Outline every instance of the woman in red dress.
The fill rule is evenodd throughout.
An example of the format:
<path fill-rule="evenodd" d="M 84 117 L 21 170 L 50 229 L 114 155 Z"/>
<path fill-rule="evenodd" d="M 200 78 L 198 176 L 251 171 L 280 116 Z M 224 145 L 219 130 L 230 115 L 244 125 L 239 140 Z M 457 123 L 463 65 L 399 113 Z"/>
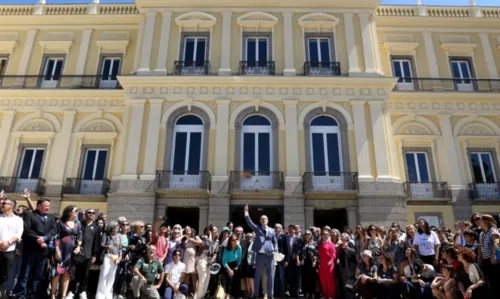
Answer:
<path fill-rule="evenodd" d="M 318 246 L 319 250 L 319 259 L 320 263 L 319 270 L 319 277 L 322 290 L 322 294 L 324 298 L 334 298 L 336 294 L 336 286 L 335 282 L 336 280 L 334 268 L 335 264 L 336 256 L 336 249 L 335 244 L 331 243 L 330 236 L 331 231 L 327 228 L 323 228 L 322 233 L 321 240 Z"/>

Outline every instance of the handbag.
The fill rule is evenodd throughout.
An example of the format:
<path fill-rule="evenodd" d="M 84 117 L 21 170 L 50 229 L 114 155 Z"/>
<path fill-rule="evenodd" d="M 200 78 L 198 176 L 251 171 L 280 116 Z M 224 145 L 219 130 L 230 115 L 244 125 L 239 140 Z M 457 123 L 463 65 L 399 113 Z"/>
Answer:
<path fill-rule="evenodd" d="M 56 267 L 56 273 L 59 275 L 63 274 L 63 272 L 64 274 L 66 270 L 65 269 L 62 265 L 63 265 L 62 263 L 58 263 Z"/>

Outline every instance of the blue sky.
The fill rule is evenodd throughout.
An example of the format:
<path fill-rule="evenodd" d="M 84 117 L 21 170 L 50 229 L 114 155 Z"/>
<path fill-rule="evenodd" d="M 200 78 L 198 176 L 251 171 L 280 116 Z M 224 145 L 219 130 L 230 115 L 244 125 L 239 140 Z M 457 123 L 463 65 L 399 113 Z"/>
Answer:
<path fill-rule="evenodd" d="M 470 0 L 423 0 L 422 2 L 427 5 L 468 5 Z M 0 4 L 33 4 L 37 2 L 37 0 L 0 0 Z M 416 2 L 416 0 L 382 0 L 382 4 L 401 4 L 414 5 Z M 483 6 L 500 6 L 500 0 L 476 0 L 477 4 Z M 89 0 L 47 0 L 47 3 L 86 3 L 92 2 Z M 101 3 L 129 3 L 133 2 L 133 0 L 101 0 Z"/>

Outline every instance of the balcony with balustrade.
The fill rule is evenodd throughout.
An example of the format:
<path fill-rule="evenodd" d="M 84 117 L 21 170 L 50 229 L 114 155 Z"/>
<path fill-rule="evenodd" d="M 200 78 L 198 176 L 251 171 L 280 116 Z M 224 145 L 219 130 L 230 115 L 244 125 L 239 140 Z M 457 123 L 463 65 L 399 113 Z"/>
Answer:
<path fill-rule="evenodd" d="M 231 194 L 242 193 L 246 194 L 266 192 L 269 193 L 281 194 L 284 190 L 284 173 L 279 171 L 233 171 L 230 173 L 229 184 L 229 191 Z"/>
<path fill-rule="evenodd" d="M 208 61 L 175 61 L 174 74 L 175 75 L 183 75 L 200 76 L 209 75 L 210 69 L 210 62 Z"/>
<path fill-rule="evenodd" d="M 45 185 L 46 183 L 45 179 L 41 178 L 35 178 L 13 177 L 0 177 L 0 190 L 3 190 L 7 193 L 15 193 L 19 194 L 24 193 L 24 190 L 27 189 L 39 195 L 40 196 L 44 195 L 46 187 Z"/>
<path fill-rule="evenodd" d="M 188 191 L 202 193 L 208 193 L 211 188 L 211 176 L 208 171 L 192 170 L 185 171 L 181 170 L 173 170 L 169 171 L 161 170 L 156 171 L 156 184 L 157 190 L 164 191 L 168 190 L 169 192 L 177 190 L 180 191 Z"/>
<path fill-rule="evenodd" d="M 275 76 L 275 61 L 240 61 L 239 68 L 239 74 L 243 76 Z"/>
<path fill-rule="evenodd" d="M 454 78 L 417 78 L 401 77 L 398 81 L 393 91 L 408 92 L 434 92 L 438 91 L 445 92 L 479 92 L 483 93 L 500 92 L 500 79 L 478 79 L 472 78 L 468 79 Z"/>
<path fill-rule="evenodd" d="M 67 178 L 65 184 L 62 189 L 62 196 L 69 195 L 76 195 L 99 196 L 106 196 L 110 189 L 111 181 L 107 179 L 97 180 L 93 179 L 75 178 Z"/>
<path fill-rule="evenodd" d="M 493 183 L 473 183 L 469 184 L 469 196 L 471 200 L 478 201 L 496 201 L 500 202 L 500 183 L 495 182 Z"/>
<path fill-rule="evenodd" d="M 306 198 L 310 197 L 315 198 L 319 197 L 338 198 L 348 199 L 349 198 L 356 198 L 359 191 L 358 176 L 358 172 L 320 172 L 305 172 L 302 178 L 303 191 Z"/>
<path fill-rule="evenodd" d="M 341 71 L 340 62 L 311 62 L 309 61 L 304 63 L 304 75 L 307 76 L 319 76 L 326 77 L 337 76 L 341 76 Z"/>
<path fill-rule="evenodd" d="M 409 200 L 413 201 L 417 201 L 421 200 L 426 201 L 451 201 L 451 193 L 449 190 L 447 182 L 405 182 L 403 186 L 406 194 Z"/>
<path fill-rule="evenodd" d="M 122 89 L 116 77 L 117 76 L 103 75 L 27 75 L 25 76 L 0 76 L 0 89 Z"/>

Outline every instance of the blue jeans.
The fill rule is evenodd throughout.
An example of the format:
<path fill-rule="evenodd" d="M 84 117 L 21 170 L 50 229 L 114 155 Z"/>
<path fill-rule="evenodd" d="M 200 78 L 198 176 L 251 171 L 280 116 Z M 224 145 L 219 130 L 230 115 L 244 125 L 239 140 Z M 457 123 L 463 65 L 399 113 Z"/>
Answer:
<path fill-rule="evenodd" d="M 15 253 L 13 263 L 9 271 L 8 275 L 7 286 L 7 290 L 12 291 L 14 288 L 15 284 L 18 279 L 18 275 L 19 275 L 22 262 L 22 255 L 20 254 Z"/>
<path fill-rule="evenodd" d="M 405 281 L 403 287 L 403 292 L 407 294 L 410 298 L 415 299 L 433 299 L 432 290 L 430 286 L 430 283 L 426 283 L 426 285 L 423 289 L 419 284 L 410 282 L 411 281 Z"/>
<path fill-rule="evenodd" d="M 165 290 L 165 292 L 163 298 L 166 299 L 172 299 L 174 294 L 173 289 L 169 286 L 167 286 Z M 188 286 L 185 284 L 181 283 L 178 290 L 184 294 L 186 293 L 182 291 L 186 291 L 187 294 Z"/>
<path fill-rule="evenodd" d="M 44 272 L 47 260 L 47 257 L 41 253 L 35 252 L 28 253 L 24 252 L 22 258 L 22 265 L 19 274 L 18 280 L 14 289 L 13 292 L 18 298 L 23 299 L 26 297 L 27 289 L 26 289 L 29 277 L 30 271 L 33 270 L 32 280 L 33 284 L 33 289 L 35 294 L 39 295 L 38 285 L 41 279 Z M 38 298 L 40 296 L 35 296 Z"/>

